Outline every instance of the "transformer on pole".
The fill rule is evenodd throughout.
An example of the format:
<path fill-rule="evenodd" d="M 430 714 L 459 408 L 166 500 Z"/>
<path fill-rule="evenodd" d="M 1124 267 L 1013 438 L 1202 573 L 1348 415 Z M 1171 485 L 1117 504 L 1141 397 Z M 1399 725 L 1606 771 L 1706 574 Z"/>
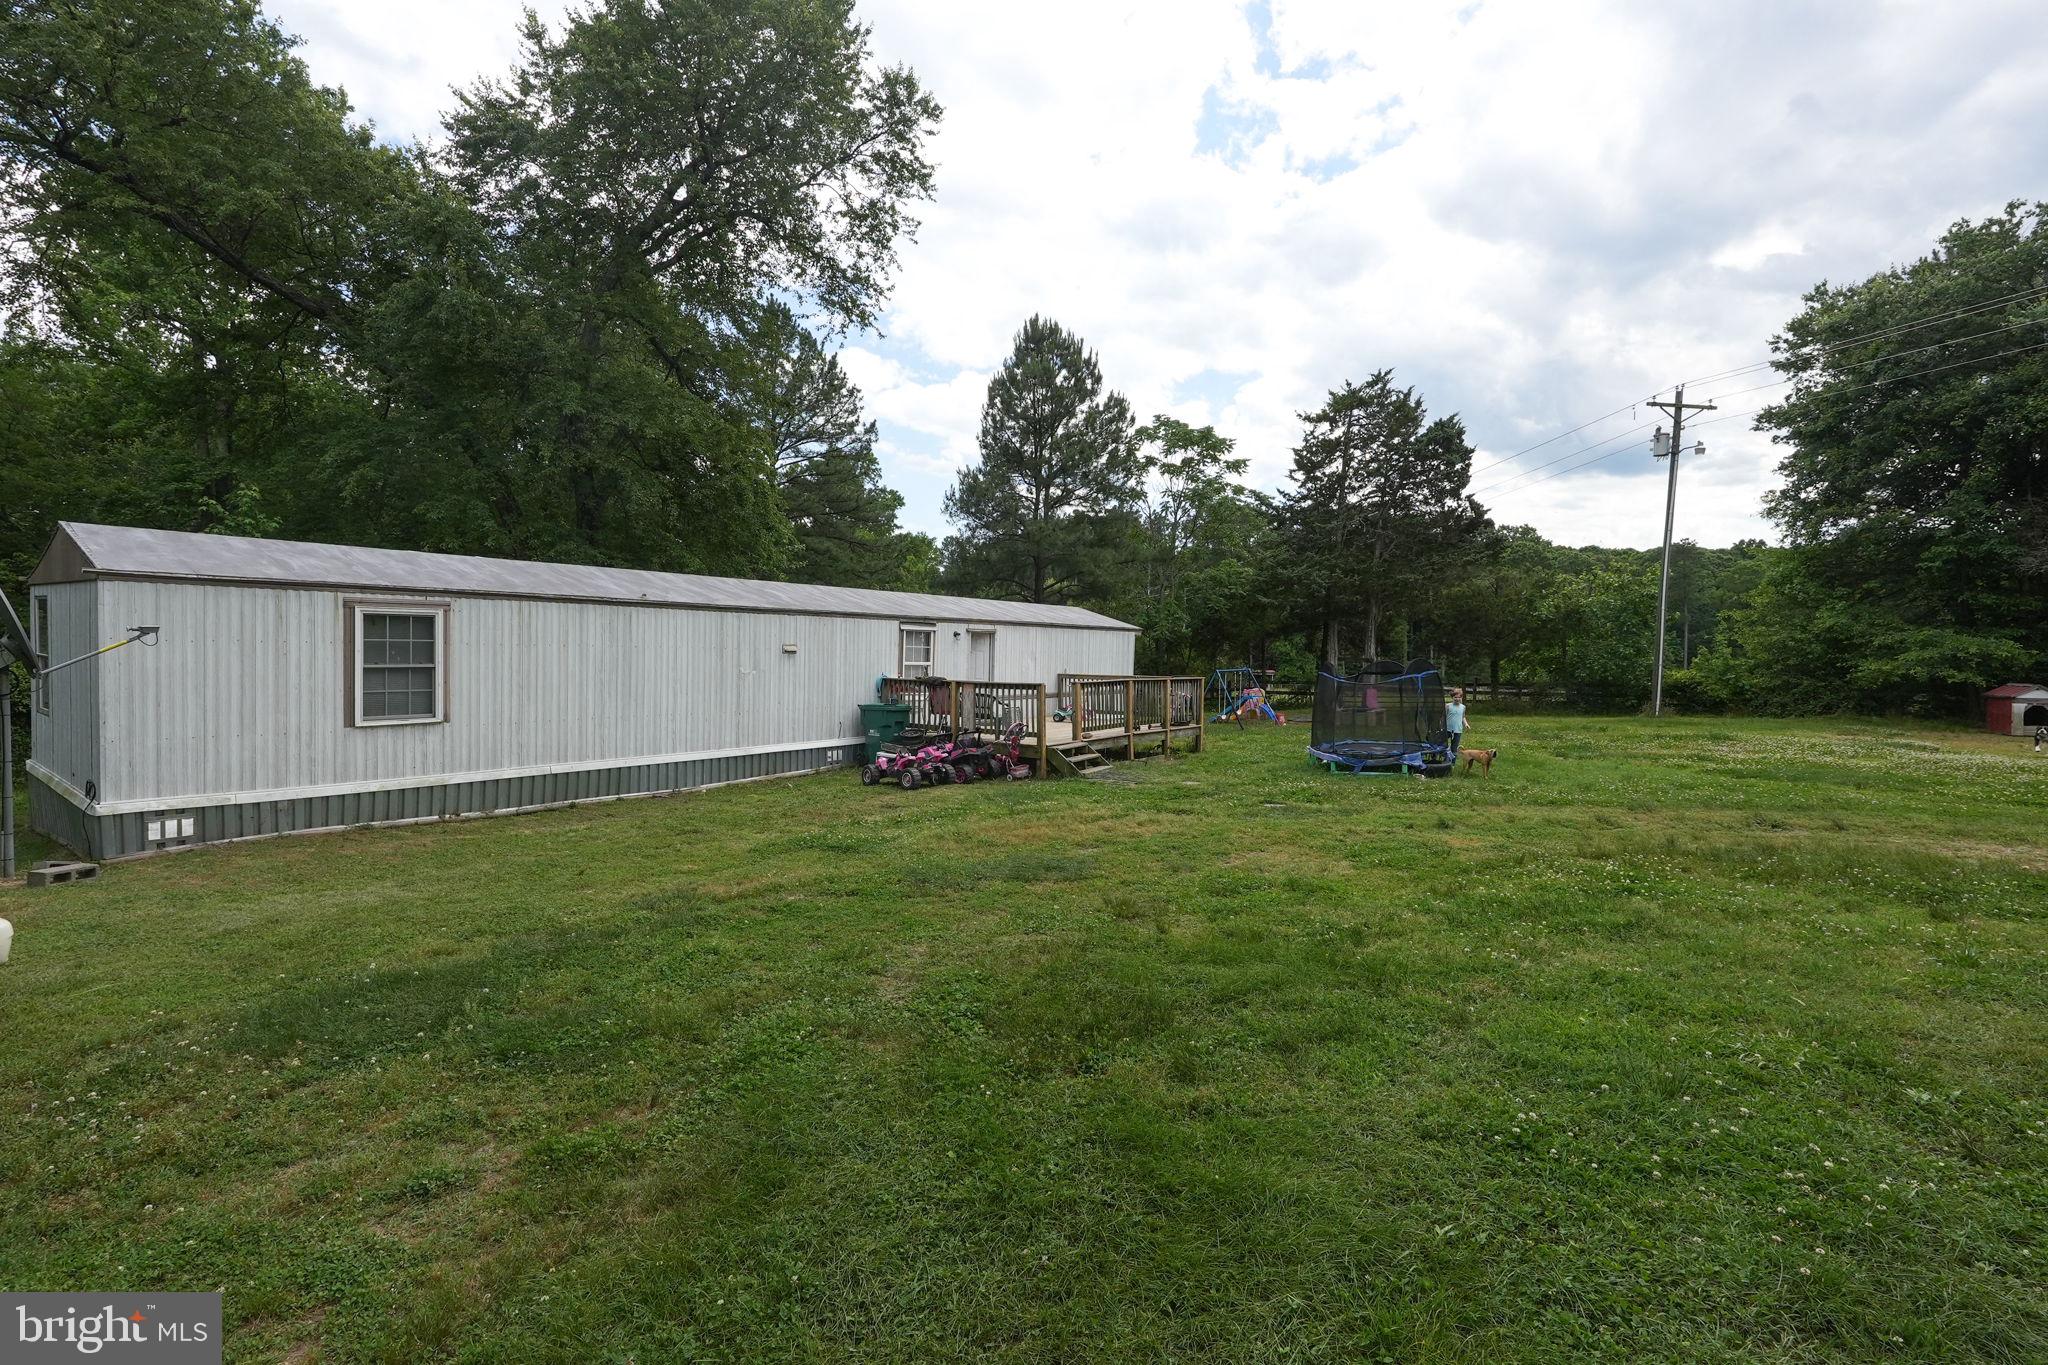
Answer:
<path fill-rule="evenodd" d="M 1673 417 L 1673 427 L 1668 439 L 1661 428 L 1655 433 L 1654 452 L 1657 457 L 1669 459 L 1666 508 L 1657 620 L 1657 644 L 1653 676 L 1652 715 L 1661 715 L 1662 688 L 1666 642 L 1665 638 L 1678 468 L 1684 418 L 1687 413 L 1714 410 L 1713 403 L 1687 404 L 1684 399 L 1684 387 L 1681 383 L 1676 389 L 1673 401 L 1651 401 L 1649 405 L 1668 411 Z M 1699 443 L 1694 453 L 1704 456 L 1704 444 Z"/>

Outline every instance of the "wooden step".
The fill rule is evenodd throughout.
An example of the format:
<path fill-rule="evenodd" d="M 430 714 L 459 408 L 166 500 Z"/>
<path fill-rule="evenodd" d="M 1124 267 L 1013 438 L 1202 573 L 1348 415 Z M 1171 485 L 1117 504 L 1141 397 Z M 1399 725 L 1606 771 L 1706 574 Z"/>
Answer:
<path fill-rule="evenodd" d="M 1109 763 L 1087 740 L 1071 740 L 1049 745 L 1055 767 L 1084 778 L 1107 776 L 1111 771 Z"/>

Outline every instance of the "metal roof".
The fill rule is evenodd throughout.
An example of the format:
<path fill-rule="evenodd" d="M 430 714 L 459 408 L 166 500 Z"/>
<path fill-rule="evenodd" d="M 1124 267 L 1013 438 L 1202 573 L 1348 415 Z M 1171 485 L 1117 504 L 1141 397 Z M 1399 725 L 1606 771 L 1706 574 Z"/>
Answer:
<path fill-rule="evenodd" d="M 44 567 L 69 559 L 59 548 L 65 536 L 76 546 L 83 573 L 224 583 L 531 598 L 751 611 L 957 621 L 1131 631 L 1138 628 L 1085 608 L 986 599 L 719 577 L 63 522 Z M 40 569 L 34 581 L 49 581 Z"/>

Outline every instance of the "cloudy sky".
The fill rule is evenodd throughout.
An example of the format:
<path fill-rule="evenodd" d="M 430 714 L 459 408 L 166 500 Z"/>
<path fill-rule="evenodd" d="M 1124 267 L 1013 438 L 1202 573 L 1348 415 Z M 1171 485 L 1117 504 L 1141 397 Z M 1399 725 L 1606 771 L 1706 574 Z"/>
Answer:
<path fill-rule="evenodd" d="M 1302 411 L 1343 380 L 1389 366 L 1439 413 L 1460 412 L 1479 451 L 1473 487 L 1498 517 L 1573 543 L 1651 545 L 1661 537 L 1663 478 L 1636 426 L 1660 415 L 1624 406 L 1682 379 L 1756 362 L 1805 289 L 1912 260 L 1950 222 L 2048 192 L 2048 26 L 2038 1 L 1913 3 L 1423 3 L 1419 0 L 1177 0 L 999 5 L 932 0 L 861 0 L 880 57 L 909 64 L 948 109 L 935 147 L 939 192 L 903 262 L 880 334 L 848 338 L 843 353 L 881 427 L 886 468 L 914 528 L 944 533 L 941 499 L 955 469 L 971 458 L 984 387 L 1025 317 L 1043 311 L 1084 336 L 1141 416 L 1167 411 L 1232 435 L 1262 487 L 1281 486 Z M 515 0 L 270 0 L 319 79 L 342 85 L 388 140 L 434 137 L 449 88 L 514 61 Z M 1769 444 L 1738 418 L 1701 427 L 1708 454 L 1685 466 L 1678 533 L 1712 545 L 1770 532 L 1758 509 L 1775 463 Z M 1620 406 L 1621 413 L 1511 462 L 1507 457 Z M 1693 387 L 1694 399 L 1756 384 L 1754 375 Z M 1721 413 L 1742 413 L 1772 394 L 1731 396 Z"/>

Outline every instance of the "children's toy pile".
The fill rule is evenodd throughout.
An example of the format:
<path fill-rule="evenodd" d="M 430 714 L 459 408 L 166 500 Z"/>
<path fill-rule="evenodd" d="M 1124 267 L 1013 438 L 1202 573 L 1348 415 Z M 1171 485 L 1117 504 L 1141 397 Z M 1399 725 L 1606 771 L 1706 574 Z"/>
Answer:
<path fill-rule="evenodd" d="M 875 761 L 860 768 L 861 782 L 870 787 L 890 781 L 908 792 L 920 787 L 1001 778 L 1016 780 L 1031 777 L 1032 770 L 1022 753 L 1023 722 L 1014 722 L 994 741 L 975 734 L 883 745 Z"/>

